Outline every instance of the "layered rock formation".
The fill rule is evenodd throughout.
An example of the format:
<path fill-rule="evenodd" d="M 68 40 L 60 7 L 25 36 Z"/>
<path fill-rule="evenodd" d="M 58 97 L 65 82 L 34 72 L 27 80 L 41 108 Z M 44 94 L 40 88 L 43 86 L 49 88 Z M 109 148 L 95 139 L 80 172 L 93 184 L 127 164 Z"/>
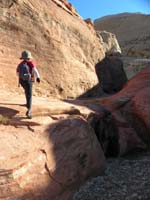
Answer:
<path fill-rule="evenodd" d="M 66 200 L 70 200 L 76 189 L 90 177 L 102 174 L 105 167 L 105 159 L 104 154 L 116 156 L 125 154 L 138 149 L 145 149 L 150 143 L 150 109 L 149 102 L 150 96 L 149 92 L 150 84 L 150 69 L 148 66 L 138 75 L 129 81 L 122 91 L 115 95 L 106 98 L 87 100 L 69 100 L 65 102 L 56 100 L 51 100 L 47 98 L 34 98 L 33 115 L 33 119 L 29 120 L 23 117 L 25 109 L 22 105 L 24 102 L 24 97 L 13 94 L 7 93 L 0 94 L 1 101 L 0 112 L 0 143 L 0 199 L 9 200 L 39 200 L 43 199 Z M 18 100 L 21 104 L 15 104 Z M 101 144 L 98 143 L 98 139 Z"/>
<path fill-rule="evenodd" d="M 38 123 L 26 122 L 30 128 L 27 132 L 26 126 L 19 124 L 18 131 L 12 126 L 1 126 L 1 132 L 0 136 L 1 140 L 0 151 L 1 149 L 0 160 L 0 199 L 23 200 L 39 200 L 43 199 L 64 200 L 70 200 L 73 193 L 89 176 L 93 176 L 101 174 L 104 171 L 105 161 L 104 155 L 93 131 L 86 121 L 79 117 L 73 117 L 75 118 L 63 120 L 58 123 L 49 126 L 44 130 L 40 124 L 41 134 L 39 130 Z M 5 130 L 5 136 L 2 135 L 2 130 Z"/>
<path fill-rule="evenodd" d="M 122 14 L 106 16 L 95 20 L 94 22 L 96 30 L 103 30 L 108 31 L 115 34 L 118 40 L 124 55 L 140 57 L 150 58 L 150 36 L 149 38 L 150 32 L 150 15 L 146 15 L 138 13 L 133 14 L 127 13 L 122 13 Z"/>
<path fill-rule="evenodd" d="M 0 83 L 1 87 L 0 100 L 0 143 L 0 199 L 9 200 L 44 200 L 48 199 L 59 200 L 70 200 L 76 189 L 90 177 L 102 174 L 105 168 L 105 156 L 113 155 L 114 156 L 123 155 L 138 148 L 145 149 L 150 143 L 150 128 L 149 124 L 150 118 L 149 94 L 150 82 L 150 68 L 148 67 L 142 71 L 139 75 L 129 81 L 121 92 L 109 97 L 99 99 L 85 100 L 71 100 L 61 101 L 43 97 L 53 95 L 56 97 L 75 97 L 80 95 L 88 89 L 97 84 L 97 78 L 95 72 L 95 65 L 98 61 L 103 59 L 105 52 L 115 48 L 120 49 L 114 35 L 104 32 L 98 38 L 91 21 L 88 18 L 85 23 L 73 7 L 65 0 L 36 0 L 0 0 Z M 33 110 L 33 119 L 29 120 L 24 117 L 26 111 L 23 104 L 25 100 L 24 96 L 16 94 L 16 91 L 22 92 L 22 90 L 17 88 L 17 84 L 15 70 L 22 50 L 29 49 L 37 62 L 37 66 L 40 72 L 42 81 L 38 89 L 36 88 L 35 93 L 43 96 L 42 98 L 34 97 Z M 111 41 L 108 37 L 112 37 Z"/>
<path fill-rule="evenodd" d="M 146 148 L 145 144 L 149 145 L 150 141 L 150 111 L 150 96 L 149 92 L 150 86 L 150 66 L 145 67 L 139 74 L 134 77 L 129 81 L 127 83 L 122 90 L 115 95 L 99 99 L 88 100 L 78 101 L 78 104 L 87 106 L 95 111 L 96 111 L 97 115 L 93 115 L 92 118 L 94 121 L 94 128 L 98 136 L 102 142 L 102 145 L 107 153 L 116 153 L 117 152 L 122 155 L 134 149 L 139 148 Z M 102 110 L 106 113 L 107 117 L 105 117 L 101 115 Z M 105 109 L 101 109 L 101 105 L 105 107 Z M 104 124 L 102 123 L 102 119 L 104 120 Z M 110 113 L 112 113 L 112 118 L 110 114 Z"/>
<path fill-rule="evenodd" d="M 36 93 L 40 94 L 49 95 L 60 97 L 68 97 L 66 96 L 74 97 L 84 92 L 89 88 L 96 84 L 97 80 L 94 69 L 94 65 L 96 64 L 98 59 L 102 59 L 104 56 L 104 50 L 102 45 L 96 35 L 95 31 L 90 29 L 88 25 L 81 18 L 71 4 L 67 3 L 67 1 L 55 0 L 56 1 L 48 0 L 41 1 L 25 0 L 27 1 L 19 0 L 16 1 L 12 0 L 0 1 L 0 21 L 1 25 L 0 32 L 0 74 L 1 78 L 0 81 L 1 89 L 7 88 L 11 91 L 17 91 L 17 83 L 15 71 L 22 50 L 27 49 L 31 51 L 36 62 L 41 75 L 42 82 L 38 89 L 36 89 Z"/>

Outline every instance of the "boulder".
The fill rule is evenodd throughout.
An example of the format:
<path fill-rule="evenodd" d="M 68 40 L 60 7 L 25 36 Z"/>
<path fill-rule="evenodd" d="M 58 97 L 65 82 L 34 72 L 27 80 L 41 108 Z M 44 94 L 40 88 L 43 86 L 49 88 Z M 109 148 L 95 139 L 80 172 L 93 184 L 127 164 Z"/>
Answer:
<path fill-rule="evenodd" d="M 103 152 L 94 132 L 91 126 L 89 126 L 87 122 L 81 118 L 73 118 L 71 119 L 63 120 L 59 123 L 55 124 L 48 130 L 50 141 L 54 141 L 55 147 L 54 145 L 53 151 L 55 158 L 56 162 L 55 167 L 55 171 L 52 170 L 51 174 L 55 179 L 59 181 L 63 188 L 63 190 L 68 190 L 68 188 L 73 189 L 77 188 L 80 184 L 84 183 L 86 179 L 90 176 L 94 176 L 102 174 L 104 170 L 105 166 L 105 158 Z M 49 165 L 50 170 L 52 165 Z"/>
<path fill-rule="evenodd" d="M 150 91 L 150 86 L 146 85 L 148 86 L 144 88 L 139 91 L 132 99 L 129 104 L 125 106 L 123 110 L 126 114 L 126 116 L 132 125 L 134 127 L 135 127 L 137 133 L 144 142 L 149 145 L 150 143 L 150 96 L 149 89 Z"/>
<path fill-rule="evenodd" d="M 29 129 L 26 129 L 24 125 L 20 123 L 19 127 L 17 129 L 12 125 L 6 125 L 8 126 L 1 125 L 0 139 L 1 143 L 0 148 L 0 199 L 23 200 L 35 199 L 38 200 L 44 199 L 63 200 L 70 200 L 72 196 L 79 186 L 83 183 L 90 177 L 96 176 L 102 174 L 105 168 L 105 159 L 104 154 L 91 126 L 81 117 L 71 117 L 71 118 L 54 122 L 40 127 L 40 130 L 38 124 L 33 124 L 28 122 Z M 4 130 L 6 134 L 3 134 Z"/>
<path fill-rule="evenodd" d="M 115 55 L 111 56 L 106 56 L 103 60 L 96 64 L 95 68 L 96 72 L 100 85 L 105 93 L 112 94 L 121 90 L 127 81 L 127 77 L 125 72 L 123 68 L 123 63 L 121 59 L 117 56 L 113 56 Z"/>

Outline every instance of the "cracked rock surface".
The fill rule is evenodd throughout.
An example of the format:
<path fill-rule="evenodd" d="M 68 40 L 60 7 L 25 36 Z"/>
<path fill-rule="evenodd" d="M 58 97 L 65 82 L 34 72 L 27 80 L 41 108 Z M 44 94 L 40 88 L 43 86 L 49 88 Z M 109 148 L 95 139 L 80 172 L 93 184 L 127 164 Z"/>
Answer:
<path fill-rule="evenodd" d="M 104 171 L 105 165 L 105 157 L 100 145 L 92 128 L 88 123 L 80 114 L 79 110 L 71 105 L 59 100 L 46 99 L 34 97 L 33 114 L 33 118 L 30 120 L 25 117 L 26 108 L 24 106 L 24 96 L 18 96 L 11 94 L 11 100 L 10 98 L 10 94 L 0 95 L 1 99 L 0 112 L 0 199 L 7 200 L 46 200 L 50 199 L 57 200 L 70 200 L 75 191 L 81 183 L 85 182 L 88 177 L 100 175 Z M 86 112 L 86 109 L 84 110 L 80 112 Z"/>

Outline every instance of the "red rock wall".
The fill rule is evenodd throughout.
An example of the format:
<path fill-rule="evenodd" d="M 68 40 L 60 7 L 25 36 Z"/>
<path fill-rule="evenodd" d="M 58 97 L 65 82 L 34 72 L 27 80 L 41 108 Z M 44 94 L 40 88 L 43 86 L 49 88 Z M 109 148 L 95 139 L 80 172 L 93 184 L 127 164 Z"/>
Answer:
<path fill-rule="evenodd" d="M 65 1 L 64 2 L 60 1 L 45 0 L 41 1 L 39 0 L 35 1 L 31 0 L 15 2 L 11 0 L 6 2 L 4 1 L 0 2 L 0 21 L 1 25 L 0 38 L 0 74 L 1 78 L 0 81 L 1 89 L 16 92 L 23 92 L 17 88 L 17 83 L 15 71 L 21 53 L 25 48 L 31 51 L 38 68 L 41 75 L 41 83 L 35 90 L 35 94 L 41 95 L 63 97 L 74 97 L 78 96 L 97 83 L 97 76 L 96 78 L 94 67 L 98 60 L 104 58 L 104 52 L 103 47 L 96 35 L 88 26 L 77 13 L 70 4 Z M 8 80 L 8 70 L 11 77 Z"/>

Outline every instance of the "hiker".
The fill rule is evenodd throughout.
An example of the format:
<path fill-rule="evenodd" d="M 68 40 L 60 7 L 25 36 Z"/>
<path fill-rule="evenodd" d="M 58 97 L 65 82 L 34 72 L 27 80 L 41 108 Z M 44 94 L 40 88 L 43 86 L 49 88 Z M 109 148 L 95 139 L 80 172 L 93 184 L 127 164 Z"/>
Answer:
<path fill-rule="evenodd" d="M 31 61 L 32 57 L 31 52 L 27 50 L 26 50 L 22 52 L 20 59 L 22 60 L 17 67 L 17 73 L 19 80 L 19 86 L 20 84 L 23 88 L 25 93 L 26 100 L 26 104 L 27 110 L 26 115 L 30 120 L 32 117 L 31 109 L 32 103 L 32 85 L 36 78 L 36 80 L 39 84 L 40 82 L 40 76 L 38 71 L 34 63 Z"/>

